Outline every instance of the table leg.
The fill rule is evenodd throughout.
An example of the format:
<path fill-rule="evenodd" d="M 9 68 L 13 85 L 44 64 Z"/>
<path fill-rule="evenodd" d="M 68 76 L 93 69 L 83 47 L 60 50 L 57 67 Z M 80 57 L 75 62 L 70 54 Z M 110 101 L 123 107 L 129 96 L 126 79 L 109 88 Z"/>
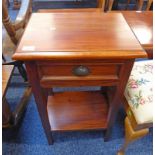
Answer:
<path fill-rule="evenodd" d="M 122 66 L 120 73 L 120 81 L 118 85 L 116 86 L 116 90 L 115 90 L 113 98 L 110 103 L 109 107 L 108 118 L 107 123 L 108 121 L 107 129 L 105 135 L 104 141 L 109 141 L 107 140 L 111 137 L 110 136 L 112 129 L 112 127 L 114 123 L 119 109 L 121 105 L 124 93 L 124 92 L 126 85 L 127 82 L 130 75 L 130 73 L 132 69 L 134 61 L 135 60 L 131 60 L 127 62 Z"/>
<path fill-rule="evenodd" d="M 39 75 L 37 69 L 36 63 L 34 62 L 27 62 L 25 63 L 28 75 L 28 78 L 30 83 L 32 87 L 32 92 L 33 92 L 39 113 L 42 123 L 44 129 L 46 134 L 47 139 L 49 144 L 53 144 L 53 140 L 52 136 L 51 129 L 48 117 L 47 110 L 47 105 L 48 93 L 48 89 L 45 89 L 40 86 Z"/>

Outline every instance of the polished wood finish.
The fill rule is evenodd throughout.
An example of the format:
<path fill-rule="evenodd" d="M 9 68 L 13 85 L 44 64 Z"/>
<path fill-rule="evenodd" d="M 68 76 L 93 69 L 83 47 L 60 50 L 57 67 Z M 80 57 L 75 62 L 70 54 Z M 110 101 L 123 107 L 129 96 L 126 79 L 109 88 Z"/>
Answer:
<path fill-rule="evenodd" d="M 116 59 L 120 58 L 126 59 L 142 57 L 146 57 L 146 53 L 142 51 L 142 49 L 140 45 L 131 31 L 129 27 L 123 17 L 120 13 L 116 14 L 94 13 L 86 13 L 76 13 L 72 14 L 68 13 L 34 13 L 32 16 L 28 26 L 14 55 L 13 58 L 17 60 L 21 59 L 24 60 L 39 60 L 70 59 L 107 59 Z M 32 28 L 35 27 L 35 31 L 33 31 L 33 37 L 32 36 Z M 113 28 L 113 25 L 117 25 L 117 27 Z M 39 22 L 43 20 L 47 22 Z M 32 38 L 37 38 L 36 41 Z M 107 22 L 101 22 L 105 20 Z"/>
<path fill-rule="evenodd" d="M 121 105 L 123 99 L 125 87 L 126 87 L 126 84 L 130 75 L 130 71 L 131 72 L 134 61 L 134 60 L 130 59 L 132 60 L 125 61 L 127 62 L 121 67 L 119 74 L 120 80 L 119 84 L 115 87 L 115 91 L 112 95 L 112 97 L 108 100 L 110 101 L 109 104 L 110 104 L 108 116 L 108 125 L 107 129 L 108 129 L 105 136 L 105 141 L 107 141 L 109 139 L 111 130 L 112 130 L 112 126 L 114 123 L 115 119 L 117 115 L 117 113 Z M 113 86 L 115 86 L 114 84 Z"/>
<path fill-rule="evenodd" d="M 67 63 L 61 62 L 55 62 L 57 63 L 52 62 L 46 63 L 48 62 L 42 62 L 38 63 L 39 73 L 40 80 L 41 86 L 45 87 L 52 86 L 77 86 L 96 85 L 96 84 L 101 85 L 108 85 L 112 82 L 114 83 L 118 83 L 119 81 L 119 76 L 118 78 L 119 72 L 119 71 L 123 63 L 115 63 L 112 61 L 108 63 L 101 62 L 95 63 L 82 61 L 80 62 L 70 62 L 68 61 Z M 80 66 L 83 66 L 88 68 L 89 70 L 89 74 L 86 76 L 78 76 L 73 73 L 74 69 Z M 78 83 L 77 83 L 74 81 L 78 81 Z"/>
<path fill-rule="evenodd" d="M 35 98 L 41 119 L 49 144 L 53 144 L 53 140 L 51 136 L 51 130 L 78 130 L 76 129 L 84 130 L 87 128 L 91 129 L 102 128 L 106 128 L 105 140 L 108 140 L 113 125 L 123 97 L 125 87 L 133 65 L 135 58 L 143 57 L 147 56 L 145 52 L 135 37 L 130 28 L 121 14 L 108 14 L 93 12 L 88 12 L 80 13 L 75 12 L 71 13 L 37 13 L 33 14 L 14 55 L 13 58 L 19 60 L 24 60 L 25 62 L 29 78 Z M 113 96 L 110 101 L 106 101 L 109 104 L 108 113 L 102 112 L 107 109 L 100 109 L 99 106 L 105 106 L 105 100 L 104 98 L 101 104 L 101 97 L 98 92 L 90 93 L 83 92 L 67 93 L 67 92 L 60 94 L 51 93 L 55 96 L 49 96 L 49 91 L 52 86 L 91 86 L 93 85 L 100 86 L 112 86 L 116 88 Z M 93 104 L 93 107 L 100 110 L 97 117 L 103 116 L 99 119 L 96 119 L 95 113 L 88 117 L 88 121 L 85 124 L 81 123 L 87 119 L 85 114 L 80 113 L 85 109 L 86 114 L 92 112 L 92 102 L 97 98 L 96 104 Z M 89 72 L 83 76 L 76 74 L 73 70 L 81 65 L 85 68 L 88 68 Z M 63 118 L 63 120 L 59 119 L 58 115 L 63 115 L 63 111 L 68 117 Z M 72 117 L 66 112 L 71 108 Z M 77 116 L 79 112 L 80 123 Z M 114 24 L 116 28 L 114 30 L 113 26 Z M 103 124 L 99 121 L 103 120 Z M 46 21 L 43 24 L 42 20 Z M 68 106 L 68 100 L 70 104 Z"/>
<path fill-rule="evenodd" d="M 96 92 L 92 91 L 94 92 L 64 92 L 56 93 L 52 96 L 49 96 L 48 101 L 47 109 L 50 123 L 52 132 L 53 131 L 68 131 L 78 130 L 99 129 L 106 129 L 107 127 L 107 122 L 108 106 L 104 97 L 102 93 L 100 92 Z"/>
<path fill-rule="evenodd" d="M 148 57 L 152 59 L 153 57 L 153 12 L 151 11 L 119 11 L 112 11 L 107 13 L 122 13 L 126 21 L 134 33 L 136 37 L 140 43 L 147 53 Z"/>
<path fill-rule="evenodd" d="M 148 53 L 148 57 L 151 58 L 153 58 L 153 12 L 151 11 L 136 12 L 134 11 L 123 11 L 122 13 L 127 22 L 134 33 L 142 46 L 146 51 Z"/>
<path fill-rule="evenodd" d="M 36 64 L 33 62 L 31 62 L 27 63 L 26 61 L 25 65 L 26 65 L 29 81 L 32 87 L 32 89 L 37 105 L 37 106 L 42 123 L 43 126 L 45 131 L 46 136 L 48 140 L 49 145 L 50 144 L 53 144 L 53 141 L 51 133 L 51 129 L 48 116 L 47 111 L 47 106 L 48 94 L 48 90 L 43 88 L 39 85 L 39 77 Z"/>

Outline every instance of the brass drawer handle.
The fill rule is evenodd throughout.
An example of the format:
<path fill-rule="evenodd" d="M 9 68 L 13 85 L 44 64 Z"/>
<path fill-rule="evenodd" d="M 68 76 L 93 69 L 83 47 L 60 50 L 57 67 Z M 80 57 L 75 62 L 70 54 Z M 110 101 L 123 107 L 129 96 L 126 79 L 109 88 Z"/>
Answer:
<path fill-rule="evenodd" d="M 73 70 L 73 74 L 77 76 L 86 76 L 90 74 L 90 71 L 88 67 L 84 66 L 77 66 L 79 67 L 75 67 Z"/>

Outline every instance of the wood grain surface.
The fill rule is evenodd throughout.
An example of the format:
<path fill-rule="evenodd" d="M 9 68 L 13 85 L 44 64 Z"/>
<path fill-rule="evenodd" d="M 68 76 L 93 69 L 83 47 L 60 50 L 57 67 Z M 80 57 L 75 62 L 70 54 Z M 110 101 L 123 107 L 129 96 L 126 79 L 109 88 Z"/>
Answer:
<path fill-rule="evenodd" d="M 67 131 L 79 130 L 98 129 L 103 129 L 107 127 L 108 106 L 104 97 L 102 93 L 98 91 L 99 92 L 67 92 L 57 93 L 53 95 L 55 96 L 49 96 L 48 101 L 47 109 L 50 123 L 52 132 L 53 131 L 62 131 L 60 130 Z"/>
<path fill-rule="evenodd" d="M 134 11 L 124 11 L 122 13 L 126 20 L 129 25 L 137 38 L 142 46 L 146 51 L 148 55 L 149 58 L 153 58 L 153 12 L 151 11 L 136 12 Z"/>
<path fill-rule="evenodd" d="M 145 48 L 148 48 L 149 47 L 153 49 L 153 12 L 151 11 L 138 12 L 134 11 L 126 11 L 122 12 L 122 13 L 126 20 L 129 25 L 139 41 L 140 41 L 141 45 Z"/>
<path fill-rule="evenodd" d="M 116 117 L 121 104 L 121 102 L 126 84 L 132 68 L 135 58 L 140 58 L 148 56 L 145 52 L 121 13 L 86 12 L 76 13 L 78 12 L 70 13 L 35 13 L 32 15 L 27 27 L 14 55 L 12 58 L 25 61 L 29 79 L 35 98 L 41 119 L 49 144 L 52 144 L 53 140 L 51 136 L 51 131 L 65 131 L 93 129 L 106 129 L 105 140 L 108 140 Z M 54 86 L 114 86 L 116 89 L 113 95 L 109 101 L 109 108 L 104 97 L 100 92 L 74 92 L 54 93 L 53 96 L 49 96 L 49 88 Z M 78 67 L 80 65 L 89 68 L 90 72 L 84 78 L 83 76 L 79 77 L 73 73 L 74 68 Z"/>
<path fill-rule="evenodd" d="M 111 60 L 112 61 L 106 62 L 108 61 L 103 62 L 105 61 L 95 62 L 96 61 L 84 62 L 86 61 L 75 62 L 69 61 L 65 63 L 66 62 L 58 62 L 60 61 L 54 62 L 48 62 L 42 61 L 37 63 L 38 67 L 40 82 L 41 86 L 46 87 L 46 88 L 50 86 L 54 87 L 55 86 L 84 86 L 89 85 L 93 86 L 94 84 L 95 86 L 97 85 L 101 86 L 102 85 L 112 85 L 115 83 L 115 85 L 118 84 L 119 80 L 119 71 L 123 64 L 121 61 L 116 63 Z M 89 72 L 89 74 L 85 76 L 76 76 L 78 75 L 74 74 L 74 70 L 80 66 L 82 66 L 88 68 Z"/>
<path fill-rule="evenodd" d="M 25 60 L 40 60 L 69 59 L 104 59 L 120 59 L 126 59 L 131 58 L 146 57 L 146 54 L 137 40 L 121 13 L 117 13 L 109 14 L 93 12 L 87 12 L 83 13 L 34 13 L 31 18 L 22 38 L 20 43 L 12 59 Z"/>

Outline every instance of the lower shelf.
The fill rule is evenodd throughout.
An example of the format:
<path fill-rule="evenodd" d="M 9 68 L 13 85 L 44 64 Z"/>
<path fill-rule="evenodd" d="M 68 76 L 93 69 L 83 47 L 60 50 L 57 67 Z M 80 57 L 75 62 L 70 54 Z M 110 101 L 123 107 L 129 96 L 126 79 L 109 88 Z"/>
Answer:
<path fill-rule="evenodd" d="M 107 128 L 107 124 L 108 106 L 105 99 L 103 93 L 102 95 L 100 91 L 91 91 L 89 92 L 71 92 L 55 93 L 54 96 L 49 96 L 48 99 L 47 109 L 50 123 L 52 132 L 53 131 L 68 131 L 78 130 L 99 129 L 105 129 Z"/>

